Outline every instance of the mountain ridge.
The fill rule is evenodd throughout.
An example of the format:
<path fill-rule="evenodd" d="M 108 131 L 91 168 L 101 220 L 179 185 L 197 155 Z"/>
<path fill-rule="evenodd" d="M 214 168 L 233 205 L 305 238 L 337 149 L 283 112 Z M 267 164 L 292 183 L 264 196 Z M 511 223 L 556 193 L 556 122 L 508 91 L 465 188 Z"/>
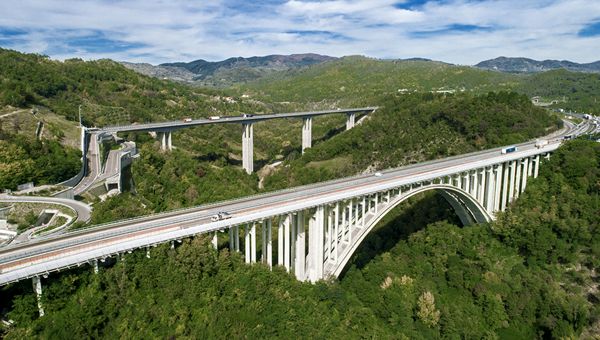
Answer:
<path fill-rule="evenodd" d="M 506 57 L 502 56 L 496 58 L 483 61 L 478 63 L 473 67 L 484 69 L 512 73 L 534 73 L 548 71 L 558 69 L 566 69 L 570 71 L 593 73 L 600 73 L 600 61 L 597 61 L 589 63 L 578 63 L 567 60 L 553 60 L 549 59 L 541 61 L 522 57 Z"/>
<path fill-rule="evenodd" d="M 237 83 L 255 80 L 275 72 L 294 70 L 328 61 L 338 59 L 334 57 L 312 53 L 283 55 L 277 54 L 264 56 L 242 57 L 233 57 L 220 61 L 213 62 L 200 59 L 188 62 L 179 62 L 165 63 L 154 66 L 150 64 L 121 62 L 124 66 L 146 75 L 160 78 L 192 83 L 199 85 L 222 87 Z"/>

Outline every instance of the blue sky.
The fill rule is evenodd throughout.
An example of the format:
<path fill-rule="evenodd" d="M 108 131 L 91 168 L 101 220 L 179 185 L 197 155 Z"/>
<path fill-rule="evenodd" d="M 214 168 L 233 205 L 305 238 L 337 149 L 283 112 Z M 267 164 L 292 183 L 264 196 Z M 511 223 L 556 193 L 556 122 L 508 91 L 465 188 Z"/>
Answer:
<path fill-rule="evenodd" d="M 57 59 L 76 57 L 86 59 L 108 58 L 125 61 L 157 63 L 200 59 L 221 60 L 230 57 L 313 52 L 335 56 L 362 55 L 379 58 L 399 58 L 422 57 L 460 64 L 471 64 L 499 56 L 520 56 L 538 59 L 566 59 L 579 62 L 600 60 L 600 0 L 333 0 L 329 1 L 275 0 L 258 1 L 246 0 L 78 0 L 21 0 L 0 2 L 0 47 L 45 54 Z"/>

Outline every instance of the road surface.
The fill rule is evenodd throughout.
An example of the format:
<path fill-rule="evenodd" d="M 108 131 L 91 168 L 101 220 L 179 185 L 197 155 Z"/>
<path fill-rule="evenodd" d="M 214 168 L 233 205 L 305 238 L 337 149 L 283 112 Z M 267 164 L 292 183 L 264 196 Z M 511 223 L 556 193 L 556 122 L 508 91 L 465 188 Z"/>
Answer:
<path fill-rule="evenodd" d="M 77 213 L 77 217 L 76 221 L 80 221 L 85 222 L 89 221 L 91 217 L 91 207 L 85 203 L 70 199 L 62 198 L 49 197 L 33 196 L 13 196 L 2 194 L 0 194 L 0 202 L 5 203 L 41 203 L 56 204 L 68 207 Z"/>
<path fill-rule="evenodd" d="M 215 120 L 207 119 L 194 119 L 188 122 L 182 121 L 174 121 L 155 123 L 141 124 L 118 126 L 111 126 L 100 128 L 99 130 L 111 133 L 133 131 L 158 131 L 163 130 L 167 131 L 200 125 L 212 124 L 235 123 L 254 123 L 259 121 L 283 118 L 299 118 L 331 114 L 354 113 L 371 112 L 377 109 L 377 107 L 365 107 L 363 108 L 330 110 L 301 112 L 254 115 L 250 117 L 237 116 L 235 117 L 221 117 Z"/>

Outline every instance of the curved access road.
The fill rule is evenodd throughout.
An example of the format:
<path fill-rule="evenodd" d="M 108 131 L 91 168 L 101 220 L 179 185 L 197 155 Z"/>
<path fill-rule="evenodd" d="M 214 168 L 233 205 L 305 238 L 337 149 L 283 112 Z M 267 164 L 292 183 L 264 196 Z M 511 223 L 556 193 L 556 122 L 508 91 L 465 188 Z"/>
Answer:
<path fill-rule="evenodd" d="M 77 215 L 76 221 L 88 222 L 91 217 L 91 207 L 85 203 L 70 199 L 62 198 L 49 197 L 35 196 L 20 196 L 0 195 L 0 202 L 5 203 L 40 203 L 55 204 L 65 206 L 75 211 Z"/>

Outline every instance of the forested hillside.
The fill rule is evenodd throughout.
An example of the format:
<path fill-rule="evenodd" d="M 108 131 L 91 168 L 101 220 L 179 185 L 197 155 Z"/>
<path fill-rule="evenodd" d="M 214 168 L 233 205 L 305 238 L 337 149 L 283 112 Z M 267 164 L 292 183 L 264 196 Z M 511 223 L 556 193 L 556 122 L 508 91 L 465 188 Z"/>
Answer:
<path fill-rule="evenodd" d="M 600 74 L 594 74 L 575 72 L 571 72 L 564 70 L 555 70 L 546 72 L 535 74 L 525 78 L 516 90 L 531 96 L 540 96 L 543 98 L 560 101 L 553 107 L 575 110 L 579 112 L 600 113 Z"/>
<path fill-rule="evenodd" d="M 250 98 L 230 97 L 219 91 L 195 88 L 143 76 L 111 60 L 83 61 L 75 59 L 62 62 L 51 60 L 43 56 L 0 49 L 0 112 L 11 111 L 14 107 L 37 108 L 51 111 L 76 123 L 80 104 L 84 126 L 101 126 L 140 122 L 174 120 L 190 117 L 198 118 L 213 115 L 231 116 L 249 112 L 255 113 L 286 112 L 301 108 L 332 108 L 325 104 L 309 104 L 295 105 L 266 103 Z M 153 139 L 147 134 L 131 134 L 124 137 L 138 142 L 148 157 L 166 158 L 176 163 L 174 167 L 183 167 L 192 162 L 194 173 L 210 173 L 219 178 L 233 179 L 232 188 L 239 186 L 244 187 L 246 179 L 241 170 L 241 128 L 237 125 L 220 125 L 181 130 L 174 134 L 174 147 L 181 151 L 177 156 L 159 155 Z M 259 164 L 282 158 L 292 151 L 300 148 L 300 120 L 263 122 L 255 128 L 255 161 Z M 343 117 L 323 117 L 313 131 L 314 138 L 321 138 L 343 124 Z M 53 182 L 56 178 L 51 176 L 39 177 L 24 173 L 18 181 Z M 11 143 L 13 134 L 6 125 L 3 139 Z M 29 154 L 30 160 L 37 161 L 37 154 Z M 64 134 L 72 133 L 75 127 L 71 125 Z M 221 188 L 222 194 L 228 197 L 227 188 Z M 149 164 L 155 168 L 161 164 Z"/>
<path fill-rule="evenodd" d="M 9 316 L 15 323 L 5 334 L 7 339 L 38 338 L 143 338 L 196 337 L 200 334 L 208 338 L 294 338 L 300 335 L 309 338 L 346 337 L 431 339 L 436 338 L 504 338 L 511 339 L 591 337 L 600 331 L 598 276 L 600 253 L 600 143 L 575 140 L 559 150 L 541 167 L 540 178 L 529 181 L 526 193 L 494 223 L 460 228 L 452 224 L 457 217 L 447 214 L 449 208 L 437 196 L 413 200 L 393 211 L 392 216 L 374 231 L 375 237 L 361 246 L 354 262 L 342 278 L 312 285 L 298 282 L 293 276 L 278 268 L 271 272 L 262 265 L 245 265 L 239 255 L 229 253 L 224 242 L 218 254 L 211 249 L 208 240 L 201 237 L 186 242 L 172 250 L 167 245 L 153 248 L 149 259 L 141 252 L 135 252 L 95 274 L 88 268 L 52 276 L 45 281 L 44 302 L 46 317 L 37 318 L 35 297 L 28 281 L 2 288 L 4 308 L 10 298 L 13 302 Z"/>
<path fill-rule="evenodd" d="M 352 56 L 339 59 L 294 72 L 274 75 L 265 79 L 239 87 L 242 92 L 254 94 L 269 101 L 285 101 L 308 102 L 332 101 L 347 105 L 364 105 L 374 98 L 391 93 L 404 92 L 448 90 L 461 91 L 475 91 L 479 93 L 485 93 L 491 90 L 509 90 L 517 86 L 519 78 L 512 75 L 429 61 L 386 61 L 357 56 Z"/>
<path fill-rule="evenodd" d="M 255 82 L 237 87 L 239 92 L 250 93 L 266 100 L 279 101 L 317 102 L 322 101 L 352 105 L 364 105 L 371 99 L 387 93 L 408 93 L 416 91 L 442 91 L 469 92 L 481 94 L 491 91 L 515 91 L 531 96 L 540 96 L 546 100 L 566 100 L 554 106 L 580 111 L 600 113 L 600 75 L 557 70 L 532 74 L 512 74 L 454 65 L 431 61 L 407 60 L 380 60 L 353 56 L 310 67 L 300 71 L 274 75 Z"/>
<path fill-rule="evenodd" d="M 81 168 L 81 152 L 74 146 L 79 145 L 79 133 L 74 126 L 60 117 L 47 112 L 36 112 L 36 110 L 14 110 L 0 110 L 0 188 L 15 190 L 17 185 L 33 181 L 36 185 L 59 183 L 77 174 Z"/>
<path fill-rule="evenodd" d="M 551 118 L 546 111 L 533 106 L 525 96 L 514 93 L 500 92 L 477 96 L 462 94 L 450 95 L 418 94 L 389 95 L 381 101 L 381 108 L 365 120 L 360 127 L 336 136 L 326 142 L 317 145 L 300 158 L 289 161 L 289 165 L 282 168 L 266 179 L 266 188 L 279 188 L 291 185 L 299 185 L 333 178 L 420 162 L 427 160 L 465 153 L 491 147 L 524 141 L 547 134 L 561 124 L 556 118 Z"/>

